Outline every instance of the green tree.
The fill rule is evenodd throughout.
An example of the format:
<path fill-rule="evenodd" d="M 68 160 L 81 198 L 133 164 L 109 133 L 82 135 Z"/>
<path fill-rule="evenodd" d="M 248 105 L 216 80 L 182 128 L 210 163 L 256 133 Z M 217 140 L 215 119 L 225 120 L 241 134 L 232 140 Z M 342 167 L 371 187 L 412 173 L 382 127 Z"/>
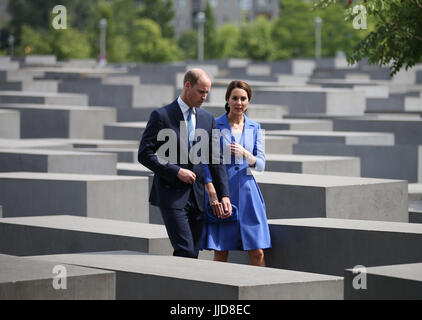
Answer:
<path fill-rule="evenodd" d="M 197 57 L 198 45 L 198 35 L 197 31 L 193 30 L 185 30 L 180 36 L 178 40 L 178 45 L 181 49 L 183 52 L 185 60 L 186 59 L 196 59 Z"/>
<path fill-rule="evenodd" d="M 221 59 L 233 57 L 233 58 L 242 56 L 240 53 L 239 47 L 240 33 L 240 29 L 235 25 L 227 24 L 217 28 L 216 34 L 217 58 Z"/>
<path fill-rule="evenodd" d="M 93 57 L 98 58 L 99 54 L 99 39 L 100 33 L 99 24 L 101 19 L 107 19 L 106 45 L 107 59 L 110 62 L 126 62 L 130 49 L 130 44 L 128 38 L 129 31 L 132 27 L 126 24 L 133 23 L 134 18 L 134 7 L 129 6 L 134 2 L 131 0 L 118 0 L 113 2 L 103 2 L 98 4 L 97 8 L 93 14 L 87 32 L 92 49 Z M 124 15 L 126 12 L 126 18 Z"/>
<path fill-rule="evenodd" d="M 137 19 L 134 24 L 134 28 L 131 39 L 132 48 L 128 58 L 133 61 L 154 62 L 168 62 L 178 60 L 182 55 L 181 51 L 172 39 L 163 38 L 161 32 L 160 26 L 152 20 L 148 19 Z"/>
<path fill-rule="evenodd" d="M 354 47 L 353 52 L 348 55 L 348 59 L 349 63 L 355 63 L 367 57 L 370 63 L 375 63 L 381 66 L 390 65 L 392 76 L 403 67 L 407 69 L 422 61 L 422 4 L 420 0 L 405 0 L 407 1 L 393 0 L 388 1 L 380 0 L 364 0 L 359 3 L 354 3 L 352 8 L 347 9 L 345 13 L 350 24 L 356 19 L 366 19 L 374 23 L 374 29 L 368 34 Z M 314 8 L 323 9 L 333 5 L 333 0 L 318 0 Z M 357 4 L 363 5 L 365 10 L 353 10 Z"/>
<path fill-rule="evenodd" d="M 250 24 L 243 26 L 240 32 L 239 47 L 239 55 L 257 61 L 265 61 L 272 60 L 274 55 L 274 48 L 273 43 L 271 38 L 272 24 L 264 17 L 259 16 L 252 24 Z"/>
<path fill-rule="evenodd" d="M 205 59 L 215 59 L 218 53 L 217 49 L 216 32 L 216 24 L 213 10 L 208 0 L 206 4 L 205 15 L 206 18 L 204 28 L 204 41 L 205 39 L 204 48 L 204 55 Z"/>
<path fill-rule="evenodd" d="M 139 12 L 139 17 L 144 18 L 150 19 L 156 22 L 161 28 L 163 37 L 168 38 L 174 38 L 174 28 L 171 21 L 175 18 L 175 14 L 172 0 L 142 0 L 142 4 L 141 8 Z"/>
<path fill-rule="evenodd" d="M 319 16 L 323 19 L 322 34 L 322 55 L 330 57 L 335 56 L 338 51 L 342 51 L 346 53 L 351 53 L 354 47 L 369 33 L 365 30 L 358 31 L 354 29 L 352 24 L 344 19 L 344 15 L 345 3 L 341 4 L 336 4 L 324 10 L 317 10 L 314 12 L 314 16 Z"/>
<path fill-rule="evenodd" d="M 311 10 L 311 6 L 308 2 L 293 0 L 282 0 L 280 6 L 281 11 L 280 16 L 275 22 L 272 31 L 272 38 L 275 48 L 275 59 L 281 59 L 301 57 L 310 57 L 314 55 L 315 46 L 314 43 L 314 16 Z"/>
<path fill-rule="evenodd" d="M 61 0 L 59 4 L 56 0 L 14 0 L 8 2 L 7 10 L 11 17 L 11 20 L 8 27 L 9 32 L 14 35 L 18 42 L 20 41 L 21 29 L 23 25 L 27 25 L 36 30 L 46 30 L 51 28 L 51 18 L 52 9 L 58 4 L 64 5 L 67 9 L 68 23 L 71 27 L 82 31 L 88 23 L 94 10 L 97 6 L 99 0 L 92 0 L 88 1 L 84 0 Z M 74 16 L 74 20 L 70 18 Z"/>
<path fill-rule="evenodd" d="M 33 54 L 55 54 L 59 60 L 88 58 L 90 55 L 90 47 L 86 36 L 77 30 L 72 28 L 68 28 L 65 30 L 57 30 L 51 29 L 47 31 L 37 31 L 29 26 L 23 24 L 22 29 L 20 45 L 17 47 L 17 51 L 20 55 Z"/>

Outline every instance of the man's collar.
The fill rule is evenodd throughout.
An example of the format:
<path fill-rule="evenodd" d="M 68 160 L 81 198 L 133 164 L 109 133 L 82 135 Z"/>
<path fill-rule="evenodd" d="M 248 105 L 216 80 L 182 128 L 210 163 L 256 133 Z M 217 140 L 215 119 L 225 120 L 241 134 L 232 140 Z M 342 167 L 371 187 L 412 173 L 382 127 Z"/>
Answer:
<path fill-rule="evenodd" d="M 190 107 L 185 103 L 181 97 L 180 95 L 177 101 L 180 107 L 183 114 L 184 114 L 189 111 Z M 194 108 L 192 108 L 193 113 L 196 114 L 196 109 Z"/>

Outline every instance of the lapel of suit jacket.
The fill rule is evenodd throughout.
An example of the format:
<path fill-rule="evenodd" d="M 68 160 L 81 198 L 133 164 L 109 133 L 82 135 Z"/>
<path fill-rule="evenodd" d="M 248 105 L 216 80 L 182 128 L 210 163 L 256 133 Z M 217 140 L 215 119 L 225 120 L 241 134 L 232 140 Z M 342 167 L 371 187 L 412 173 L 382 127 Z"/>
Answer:
<path fill-rule="evenodd" d="M 178 139 L 180 139 L 180 123 L 185 121 L 182 112 L 178 103 L 176 99 L 171 105 L 169 114 L 171 123 L 172 123 L 173 127 L 172 129 L 176 128 L 175 129 Z"/>
<path fill-rule="evenodd" d="M 253 152 L 254 148 L 255 138 L 254 139 L 255 133 L 255 124 L 245 115 L 244 114 L 244 119 L 245 119 L 243 136 L 244 146 L 245 149 L 251 152 Z"/>

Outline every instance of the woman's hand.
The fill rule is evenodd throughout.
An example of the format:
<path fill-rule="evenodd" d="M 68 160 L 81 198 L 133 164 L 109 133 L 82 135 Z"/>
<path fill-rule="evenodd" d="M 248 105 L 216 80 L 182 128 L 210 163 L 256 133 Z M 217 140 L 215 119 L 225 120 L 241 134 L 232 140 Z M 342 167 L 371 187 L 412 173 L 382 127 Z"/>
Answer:
<path fill-rule="evenodd" d="M 233 142 L 230 146 L 231 150 L 231 154 L 239 158 L 245 158 L 250 167 L 255 167 L 256 161 L 255 157 L 248 151 L 239 144 L 235 142 Z"/>
<path fill-rule="evenodd" d="M 239 144 L 235 142 L 233 142 L 230 146 L 231 150 L 231 154 L 235 156 L 235 157 L 244 158 L 246 154 L 246 150 Z"/>
<path fill-rule="evenodd" d="M 216 191 L 212 182 L 205 184 L 205 187 L 207 191 L 209 199 L 209 202 L 213 212 L 213 214 L 219 218 L 223 218 L 224 214 L 223 204 L 218 201 L 218 197 Z"/>

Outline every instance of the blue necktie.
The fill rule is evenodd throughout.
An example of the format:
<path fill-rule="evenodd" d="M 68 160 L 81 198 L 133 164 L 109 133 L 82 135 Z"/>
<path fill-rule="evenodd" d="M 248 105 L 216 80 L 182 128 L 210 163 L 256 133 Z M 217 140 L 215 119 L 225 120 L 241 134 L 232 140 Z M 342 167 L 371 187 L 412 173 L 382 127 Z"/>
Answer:
<path fill-rule="evenodd" d="M 189 110 L 188 118 L 187 116 L 188 128 L 188 135 L 189 147 L 192 148 L 194 140 L 195 131 L 194 122 L 193 124 L 192 114 L 193 110 L 191 107 Z"/>

